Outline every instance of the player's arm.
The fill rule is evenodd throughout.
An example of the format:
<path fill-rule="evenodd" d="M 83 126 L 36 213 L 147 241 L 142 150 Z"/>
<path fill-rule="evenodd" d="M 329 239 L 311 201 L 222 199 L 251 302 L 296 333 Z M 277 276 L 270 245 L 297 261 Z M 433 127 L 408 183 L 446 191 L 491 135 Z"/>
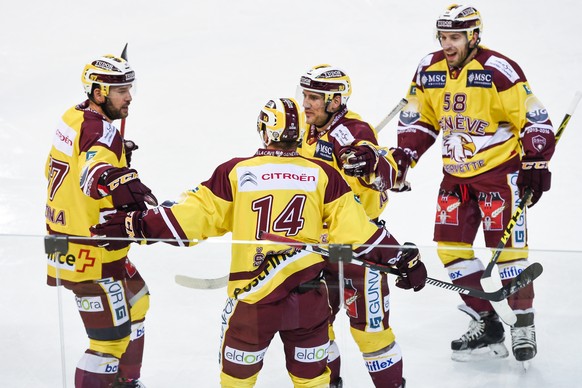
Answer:
<path fill-rule="evenodd" d="M 122 139 L 118 131 L 111 125 L 104 125 L 99 122 L 90 122 L 81 130 L 80 153 L 78 160 L 79 165 L 81 190 L 87 195 L 95 199 L 111 196 L 114 208 L 126 211 L 147 209 L 146 203 L 153 206 L 157 205 L 157 200 L 149 188 L 142 183 L 136 170 L 128 168 L 123 153 L 123 146 Z"/>
<path fill-rule="evenodd" d="M 532 206 L 539 201 L 543 193 L 551 188 L 551 173 L 549 169 L 549 162 L 555 150 L 555 133 L 549 115 L 542 103 L 535 96 L 526 80 L 517 83 L 507 90 L 499 93 L 504 107 L 514 126 L 519 129 L 520 141 L 522 148 L 521 164 L 517 181 L 521 196 L 528 187 L 532 192 L 532 196 L 528 206 Z"/>
<path fill-rule="evenodd" d="M 220 236 L 232 230 L 232 191 L 228 175 L 228 169 L 223 165 L 217 169 L 211 178 L 194 189 L 184 192 L 176 203 L 167 206 L 163 205 L 145 211 L 125 212 L 118 212 L 106 217 L 107 222 L 91 227 L 91 235 L 106 237 L 114 237 L 134 239 L 142 239 L 149 242 L 154 242 L 158 239 L 164 239 L 166 243 L 179 246 L 195 246 L 198 240 L 203 240 L 213 236 Z M 103 245 L 109 250 L 119 249 L 130 244 L 131 240 L 112 240 Z"/>

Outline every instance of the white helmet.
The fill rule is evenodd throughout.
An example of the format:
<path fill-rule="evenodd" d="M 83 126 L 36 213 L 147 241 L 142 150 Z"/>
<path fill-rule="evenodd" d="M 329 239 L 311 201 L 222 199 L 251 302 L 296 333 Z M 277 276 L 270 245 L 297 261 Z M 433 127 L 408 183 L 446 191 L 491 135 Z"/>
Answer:
<path fill-rule="evenodd" d="M 257 130 L 264 140 L 264 133 L 269 140 L 268 145 L 272 142 L 298 142 L 302 140 L 304 129 L 303 127 L 305 120 L 296 100 L 291 98 L 270 99 L 261 110 L 257 120 Z"/>
<path fill-rule="evenodd" d="M 330 102 L 336 94 L 340 94 L 341 98 L 341 104 L 345 106 L 352 92 L 351 84 L 349 76 L 342 70 L 328 64 L 322 64 L 313 67 L 302 76 L 300 80 L 300 87 L 306 90 L 324 94 L 324 100 L 326 104 Z"/>
<path fill-rule="evenodd" d="M 478 10 L 472 6 L 452 4 L 439 16 L 436 22 L 437 38 L 438 40 L 440 32 L 467 32 L 467 40 L 471 40 L 475 31 L 479 32 L 479 40 L 480 40 L 483 28 L 482 18 Z"/>
<path fill-rule="evenodd" d="M 131 68 L 125 59 L 108 54 L 98 58 L 85 66 L 82 75 L 82 82 L 86 93 L 91 94 L 94 84 L 98 84 L 104 96 L 109 95 L 109 86 L 114 86 L 131 85 L 135 80 L 135 73 Z"/>

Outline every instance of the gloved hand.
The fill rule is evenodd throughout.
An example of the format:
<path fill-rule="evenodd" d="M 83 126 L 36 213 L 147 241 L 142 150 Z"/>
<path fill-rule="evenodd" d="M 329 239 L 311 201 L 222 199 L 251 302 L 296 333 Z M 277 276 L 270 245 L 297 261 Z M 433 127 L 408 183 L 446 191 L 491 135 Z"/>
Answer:
<path fill-rule="evenodd" d="M 401 274 L 401 276 L 396 279 L 396 286 L 400 288 L 407 289 L 413 288 L 415 292 L 420 291 L 425 285 L 427 277 L 427 270 L 420 258 L 420 254 L 415 244 L 409 242 L 405 242 L 398 254 L 398 259 L 396 266 Z"/>
<path fill-rule="evenodd" d="M 132 152 L 138 149 L 139 149 L 138 145 L 134 142 L 131 140 L 124 140 L 124 145 L 126 157 L 128 168 L 131 164 Z"/>
<path fill-rule="evenodd" d="M 115 238 L 114 240 L 103 239 L 97 246 L 104 247 L 109 251 L 122 249 L 130 245 L 136 239 L 136 231 L 138 231 L 138 238 L 142 237 L 138 221 L 141 216 L 141 212 L 134 212 L 128 213 L 121 211 L 115 213 L 106 215 L 105 218 L 106 222 L 90 227 L 91 236 L 104 238 L 108 237 Z"/>
<path fill-rule="evenodd" d="M 375 172 L 378 164 L 379 153 L 373 146 L 366 144 L 362 144 L 358 146 L 351 146 L 343 147 L 340 151 L 340 159 L 343 164 L 342 167 L 346 175 L 356 177 L 365 177 Z"/>
<path fill-rule="evenodd" d="M 137 171 L 133 169 L 123 168 L 114 168 L 106 171 L 100 178 L 99 190 L 104 196 L 111 194 L 115 208 L 119 210 L 126 211 L 147 210 L 146 202 L 153 206 L 157 206 L 157 200 L 149 188 L 142 183 L 139 179 Z"/>
<path fill-rule="evenodd" d="M 406 176 L 409 168 L 412 162 L 412 160 L 408 152 L 398 146 L 397 148 L 391 148 L 392 156 L 397 164 L 398 170 L 396 181 L 392 188 L 389 190 L 396 192 L 401 192 L 410 191 L 411 189 L 410 183 L 406 181 Z"/>
<path fill-rule="evenodd" d="M 543 193 L 551 188 L 551 173 L 548 168 L 548 162 L 540 158 L 533 158 L 523 157 L 517 180 L 516 182 L 520 192 L 520 196 L 522 197 L 527 187 L 533 192 L 529 202 L 527 203 L 527 207 L 531 207 L 537 203 L 541 197 Z"/>

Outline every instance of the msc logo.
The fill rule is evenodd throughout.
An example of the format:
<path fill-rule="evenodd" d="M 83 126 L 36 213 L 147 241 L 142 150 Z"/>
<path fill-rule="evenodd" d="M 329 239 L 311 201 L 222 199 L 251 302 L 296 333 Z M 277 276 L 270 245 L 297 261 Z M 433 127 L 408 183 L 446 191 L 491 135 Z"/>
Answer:
<path fill-rule="evenodd" d="M 492 88 L 492 81 L 493 75 L 492 77 L 493 72 L 489 70 L 468 70 L 467 82 L 466 87 L 475 87 Z"/>
<path fill-rule="evenodd" d="M 333 147 L 331 143 L 323 140 L 318 140 L 317 144 L 316 145 L 314 157 L 316 157 L 322 159 L 326 161 L 333 161 Z"/>
<path fill-rule="evenodd" d="M 424 88 L 443 88 L 446 83 L 446 71 L 428 71 L 426 72 L 421 72 L 421 78 L 420 76 L 421 83 Z"/>

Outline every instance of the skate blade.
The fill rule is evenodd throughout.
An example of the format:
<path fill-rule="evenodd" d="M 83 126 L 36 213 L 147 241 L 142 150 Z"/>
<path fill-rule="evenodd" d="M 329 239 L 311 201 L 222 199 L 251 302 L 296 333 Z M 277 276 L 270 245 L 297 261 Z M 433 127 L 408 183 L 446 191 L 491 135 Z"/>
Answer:
<path fill-rule="evenodd" d="M 531 361 L 529 360 L 525 361 L 521 361 L 520 363 L 522 368 L 522 370 L 524 373 L 527 372 L 531 364 Z"/>
<path fill-rule="evenodd" d="M 498 344 L 492 344 L 488 346 L 476 349 L 472 349 L 460 351 L 453 351 L 451 358 L 455 361 L 462 362 L 467 362 L 487 360 L 502 358 L 506 358 L 509 354 L 507 349 L 503 343 Z"/>

